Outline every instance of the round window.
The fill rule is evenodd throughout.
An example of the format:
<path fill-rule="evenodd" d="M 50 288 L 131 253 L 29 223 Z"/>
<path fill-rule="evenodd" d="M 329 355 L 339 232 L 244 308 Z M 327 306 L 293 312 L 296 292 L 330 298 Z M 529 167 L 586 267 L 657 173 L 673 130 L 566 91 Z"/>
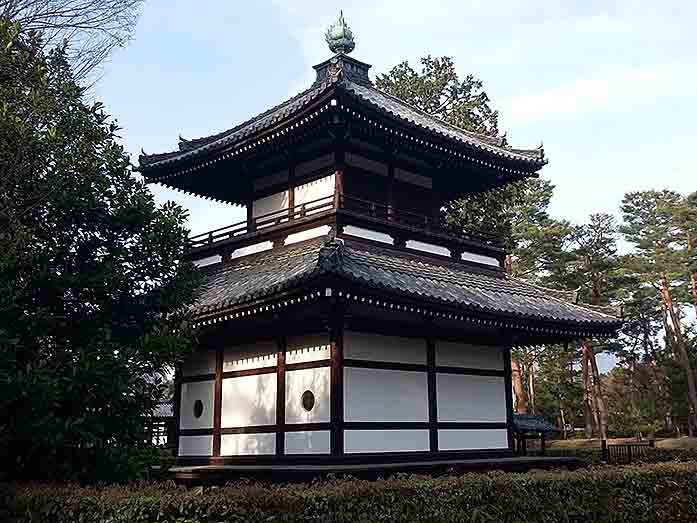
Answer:
<path fill-rule="evenodd" d="M 201 400 L 197 400 L 194 402 L 193 409 L 193 413 L 195 418 L 200 418 L 202 415 L 204 410 L 204 406 Z"/>
<path fill-rule="evenodd" d="M 312 410 L 315 404 L 315 396 L 310 390 L 306 390 L 301 396 L 301 400 L 303 408 L 308 412 Z"/>

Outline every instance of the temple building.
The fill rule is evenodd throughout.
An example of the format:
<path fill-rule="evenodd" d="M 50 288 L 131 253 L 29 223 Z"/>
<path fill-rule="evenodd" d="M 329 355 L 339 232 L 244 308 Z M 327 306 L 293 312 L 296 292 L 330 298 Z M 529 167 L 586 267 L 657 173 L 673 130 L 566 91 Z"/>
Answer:
<path fill-rule="evenodd" d="M 506 253 L 497 237 L 474 231 L 456 231 L 445 226 L 440 215 L 444 203 L 536 176 L 547 161 L 542 149 L 515 149 L 505 139 L 480 135 L 451 125 L 375 88 L 369 76 L 369 65 L 349 56 L 355 42 L 342 15 L 325 36 L 334 56 L 315 66 L 316 80 L 305 91 L 231 129 L 206 137 L 180 141 L 177 151 L 141 156 L 139 169 L 145 180 L 209 199 L 247 207 L 245 221 L 190 238 L 189 256 L 202 268 L 206 278 L 193 311 L 199 331 L 199 349 L 177 372 L 174 410 L 178 431 L 178 464 L 181 474 L 303 466 L 339 469 L 357 465 L 389 468 L 393 464 L 463 462 L 476 459 L 515 460 L 510 355 L 512 347 L 569 342 L 586 338 L 614 336 L 621 319 L 606 310 L 577 303 L 568 293 L 540 288 L 507 275 L 502 267 Z"/>

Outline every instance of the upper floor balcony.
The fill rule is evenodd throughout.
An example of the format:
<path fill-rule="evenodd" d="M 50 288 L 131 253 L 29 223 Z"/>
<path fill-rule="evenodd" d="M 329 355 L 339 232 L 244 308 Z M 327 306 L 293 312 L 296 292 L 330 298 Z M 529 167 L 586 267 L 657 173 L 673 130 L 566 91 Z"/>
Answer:
<path fill-rule="evenodd" d="M 249 216 L 247 220 L 190 237 L 189 242 L 189 255 L 196 260 L 218 255 L 223 260 L 257 251 L 254 246 L 263 244 L 268 248 L 278 247 L 323 234 L 331 226 L 336 228 L 338 237 L 354 238 L 395 248 L 492 266 L 500 266 L 505 254 L 500 238 L 487 233 L 463 231 L 445 223 L 442 219 L 393 208 L 387 205 L 338 193 L 290 207 L 255 216 Z"/>

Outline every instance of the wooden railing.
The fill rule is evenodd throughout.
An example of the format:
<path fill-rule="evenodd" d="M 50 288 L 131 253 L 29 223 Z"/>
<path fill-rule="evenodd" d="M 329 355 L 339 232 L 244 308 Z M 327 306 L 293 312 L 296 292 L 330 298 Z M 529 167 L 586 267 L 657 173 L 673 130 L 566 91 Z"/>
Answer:
<path fill-rule="evenodd" d="M 390 207 L 386 205 L 377 203 L 346 195 L 342 195 L 340 199 L 341 208 L 354 213 L 370 217 L 383 222 L 404 226 L 413 229 L 456 239 L 464 239 L 499 247 L 501 246 L 501 240 L 495 235 L 483 232 L 464 232 L 446 224 L 440 217 L 436 218 Z"/>
<path fill-rule="evenodd" d="M 350 214 L 356 215 L 391 226 L 395 226 L 431 236 L 438 236 L 447 241 L 468 240 L 496 247 L 501 247 L 501 242 L 495 235 L 484 233 L 464 233 L 460 230 L 456 231 L 438 218 L 418 214 L 392 208 L 386 205 L 350 196 L 342 195 L 338 199 L 338 207 Z M 197 249 L 209 247 L 221 242 L 244 237 L 253 233 L 269 230 L 292 221 L 336 209 L 337 200 L 334 194 L 297 205 L 292 208 L 276 210 L 253 218 L 250 222 L 244 221 L 189 237 L 189 249 Z"/>
<path fill-rule="evenodd" d="M 655 445 L 654 440 L 649 440 L 648 443 L 609 444 L 604 439 L 601 444 L 602 460 L 604 462 L 614 464 L 631 464 L 633 461 L 640 460 L 648 454 Z"/>
<path fill-rule="evenodd" d="M 279 225 L 286 222 L 334 209 L 334 196 L 332 195 L 297 205 L 292 208 L 278 210 L 255 217 L 251 222 L 245 221 L 237 223 L 194 236 L 189 237 L 189 248 L 193 249 L 212 245 L 221 241 L 243 236 L 267 228 Z"/>

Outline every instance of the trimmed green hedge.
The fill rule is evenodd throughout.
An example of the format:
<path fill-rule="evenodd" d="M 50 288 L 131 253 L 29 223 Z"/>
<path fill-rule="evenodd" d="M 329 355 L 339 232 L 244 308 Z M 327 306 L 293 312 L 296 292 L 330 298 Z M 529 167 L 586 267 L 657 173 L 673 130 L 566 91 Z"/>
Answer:
<path fill-rule="evenodd" d="M 115 523 L 157 522 L 166 523 L 302 521 L 335 522 L 408 522 L 417 521 L 440 522 L 616 522 L 697 521 L 697 463 L 646 465 L 638 467 L 607 467 L 569 472 L 549 472 L 469 474 L 457 477 L 400 476 L 373 482 L 351 479 L 337 479 L 314 483 L 276 486 L 245 482 L 218 489 L 186 489 L 165 484 L 99 488 L 64 486 L 21 485 L 6 488 L 5 493 L 19 522 L 86 523 L 106 522 Z"/>
<path fill-rule="evenodd" d="M 679 463 L 697 461 L 697 449 L 647 448 L 644 456 L 633 456 L 633 462 L 639 464 L 644 464 L 676 462 Z M 553 456 L 574 457 L 579 459 L 584 466 L 591 466 L 602 464 L 601 448 L 583 448 L 579 449 L 551 448 L 546 451 L 546 456 Z M 539 455 L 539 452 L 531 452 L 531 455 Z"/>

